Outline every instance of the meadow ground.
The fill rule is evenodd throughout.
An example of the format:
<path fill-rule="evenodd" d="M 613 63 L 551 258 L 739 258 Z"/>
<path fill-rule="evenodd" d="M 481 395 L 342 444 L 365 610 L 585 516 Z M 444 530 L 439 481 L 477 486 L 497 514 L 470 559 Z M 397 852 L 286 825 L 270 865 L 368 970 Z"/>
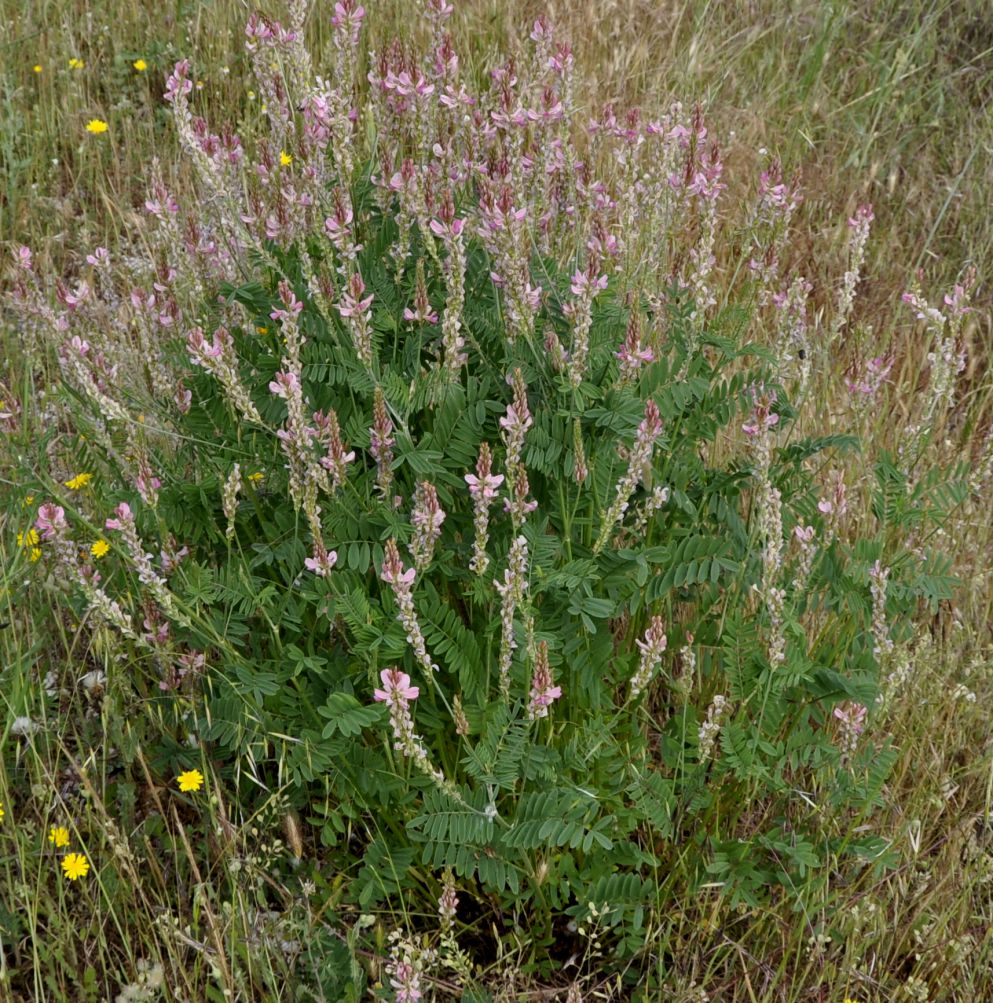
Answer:
<path fill-rule="evenodd" d="M 921 610 L 912 633 L 899 641 L 907 657 L 907 681 L 877 726 L 896 756 L 870 824 L 889 852 L 889 866 L 823 890 L 823 912 L 809 911 L 812 896 L 777 894 L 731 909 L 715 881 L 653 919 L 653 943 L 638 959 L 639 981 L 609 975 L 592 935 L 579 962 L 552 977 L 534 958 L 526 937 L 492 936 L 484 912 L 463 930 L 464 942 L 478 949 L 465 998 L 878 1003 L 993 999 L 993 683 L 991 539 L 993 472 L 990 261 L 993 244 L 993 26 L 985 0 L 675 2 L 507 3 L 467 0 L 457 5 L 449 27 L 472 76 L 514 49 L 543 11 L 574 47 L 577 114 L 590 118 L 608 101 L 654 113 L 676 100 L 700 105 L 734 175 L 749 176 L 767 155 L 800 174 L 804 196 L 783 254 L 784 270 L 812 280 L 812 335 L 835 306 L 824 290 L 846 269 L 850 215 L 871 202 L 874 218 L 848 334 L 814 372 L 797 422 L 806 435 L 857 434 L 864 445 L 846 459 L 851 537 L 878 531 L 880 512 L 872 486 L 874 457 L 900 452 L 934 381 L 928 334 L 901 298 L 917 275 L 934 302 L 974 266 L 977 274 L 960 334 L 966 365 L 914 465 L 914 480 L 936 489 L 954 477 L 968 486 L 943 501 L 941 524 L 894 525 L 895 544 L 943 551 L 957 580 L 952 599 Z M 194 109 L 251 135 L 262 100 L 244 48 L 245 5 L 234 0 L 153 5 L 127 0 L 0 0 L 0 234 L 5 292 L 0 324 L 0 498 L 0 703 L 5 711 L 0 767 L 0 1000 L 349 999 L 363 985 L 382 985 L 388 933 L 405 919 L 402 896 L 365 909 L 340 900 L 343 878 L 320 871 L 328 850 L 278 791 L 247 809 L 213 777 L 179 803 L 143 752 L 173 726 L 104 684 L 102 672 L 118 655 L 103 631 L 78 626 L 32 561 L 33 485 L 53 483 L 52 457 L 67 476 L 87 468 L 87 452 L 72 466 L 73 429 L 61 426 L 56 352 L 29 341 L 7 295 L 17 246 L 28 245 L 39 272 L 76 275 L 91 248 L 139 240 L 153 159 L 176 167 L 169 177 L 181 202 L 194 183 L 162 95 L 176 59 L 191 59 Z M 410 30 L 418 4 L 386 0 L 372 9 L 365 28 L 372 51 Z M 846 383 L 867 358 L 890 360 L 885 395 L 855 410 Z M 306 22 L 316 62 L 330 61 L 332 5 L 316 3 Z M 94 865 L 74 879 L 64 851 L 72 846 Z M 429 984 L 439 998 L 463 993 L 451 973 Z M 90 685 L 66 687 L 67 667 L 91 674 Z M 734 216 L 739 195 L 732 182 L 721 212 Z M 303 857 L 309 892 L 286 860 Z M 85 131 L 93 120 L 109 123 L 106 137 Z M 717 244 L 719 264 L 737 252 Z"/>

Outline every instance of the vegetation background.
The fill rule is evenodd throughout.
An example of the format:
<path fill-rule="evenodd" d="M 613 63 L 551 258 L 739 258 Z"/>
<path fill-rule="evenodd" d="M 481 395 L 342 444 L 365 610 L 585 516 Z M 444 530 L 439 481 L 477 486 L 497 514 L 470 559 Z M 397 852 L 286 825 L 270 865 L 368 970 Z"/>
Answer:
<path fill-rule="evenodd" d="M 928 289 L 950 289 L 967 263 L 980 275 L 965 336 L 968 364 L 945 438 L 932 442 L 921 466 L 966 461 L 978 474 L 987 469 L 993 408 L 989 378 L 993 164 L 993 25 L 986 0 L 674 2 L 525 3 L 464 0 L 451 21 L 458 49 L 478 67 L 510 48 L 538 13 L 546 13 L 574 46 L 579 103 L 592 109 L 607 100 L 652 110 L 672 101 L 701 102 L 716 133 L 729 138 L 725 161 L 755 162 L 764 147 L 802 174 L 805 198 L 791 252 L 804 275 L 844 271 L 845 220 L 861 202 L 872 202 L 876 215 L 856 311 L 860 329 L 895 360 L 891 381 L 912 389 L 926 367 L 920 333 L 899 297 L 919 269 Z M 889 782 L 883 834 L 900 854 L 901 864 L 876 884 L 851 888 L 848 925 L 831 930 L 832 944 L 821 943 L 807 918 L 773 906 L 718 918 L 716 899 L 688 903 L 672 923 L 679 936 L 678 977 L 663 990 L 674 1000 L 795 1001 L 983 1000 L 993 998 L 993 695 L 990 486 L 986 479 L 940 534 L 962 586 L 931 624 L 909 687 L 888 727 L 900 757 Z M 128 834 L 120 829 L 121 807 L 104 801 L 105 779 L 115 768 L 108 749 L 79 739 L 91 727 L 84 695 L 58 721 L 45 721 L 45 740 L 24 741 L 13 710 L 50 666 L 92 658 L 58 609 L 14 603 L 27 566 L 14 534 L 23 528 L 19 473 L 38 460 L 0 440 L 0 585 L 0 703 L 7 711 L 0 762 L 0 801 L 8 809 L 0 829 L 0 998 L 64 1000 L 211 998 L 211 965 L 242 966 L 265 999 L 297 999 L 284 952 L 267 936 L 249 886 L 265 866 L 247 867 L 245 888 L 222 901 L 185 839 L 178 845 L 190 884 L 171 885 L 159 870 L 129 871 Z M 195 102 L 213 122 L 243 122 L 255 97 L 242 46 L 247 6 L 234 0 L 148 4 L 127 0 L 0 0 L 0 248 L 28 244 L 51 271 L 69 267 L 97 243 L 111 245 L 145 199 L 150 162 L 175 144 L 161 95 L 174 61 L 188 56 L 197 75 Z M 63 790 L 70 784 L 103 824 L 107 847 L 119 857 L 121 879 L 88 890 L 51 880 L 51 861 L 37 848 L 52 819 L 15 812 L 21 790 Z M 29 388 L 17 417 L 20 443 L 47 424 L 45 394 L 55 371 L 26 353 L 12 319 L 0 327 L 0 390 Z M 352 938 L 340 949 L 320 936 L 321 911 L 308 902 L 291 914 L 309 964 L 372 965 L 375 954 Z M 499 998 L 554 999 L 552 991 L 515 975 L 515 958 L 505 955 L 480 974 L 480 983 Z M 853 356 L 842 351 L 835 372 L 819 374 L 813 407 L 832 431 L 842 431 L 844 377 Z M 913 406 L 908 393 L 905 409 L 868 414 L 861 432 L 874 449 L 897 447 Z M 369 20 L 373 48 L 410 24 L 414 3 L 383 0 Z M 262 857 L 297 837 L 276 809 L 253 820 Z M 328 44 L 327 11 L 318 3 L 309 20 L 312 52 Z M 82 129 L 91 117 L 110 122 L 112 143 L 94 145 Z M 184 983 L 161 988 L 151 958 L 170 959 Z M 237 813 L 218 791 L 210 796 L 212 826 Z M 866 980 L 854 989 L 838 975 L 856 955 Z M 137 802 L 160 796 L 140 771 L 131 778 Z M 592 981 L 589 998 L 609 998 L 610 987 Z"/>

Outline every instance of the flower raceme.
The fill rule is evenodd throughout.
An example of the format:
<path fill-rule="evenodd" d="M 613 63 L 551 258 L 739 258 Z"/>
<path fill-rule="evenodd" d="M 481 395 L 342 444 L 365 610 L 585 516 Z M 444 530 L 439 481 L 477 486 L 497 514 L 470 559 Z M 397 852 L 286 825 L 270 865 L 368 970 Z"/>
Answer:
<path fill-rule="evenodd" d="M 442 789 L 460 799 L 454 788 L 441 771 L 431 763 L 428 751 L 422 740 L 415 732 L 410 706 L 419 696 L 419 688 L 412 685 L 409 675 L 396 668 L 381 670 L 380 677 L 383 687 L 374 689 L 374 699 L 378 702 L 384 702 L 389 707 L 391 728 L 394 738 L 394 750 L 409 758 Z"/>
<path fill-rule="evenodd" d="M 506 478 L 502 475 L 492 473 L 492 459 L 489 443 L 483 442 L 480 447 L 475 474 L 464 475 L 473 503 L 474 516 L 473 521 L 475 533 L 473 556 L 470 562 L 470 569 L 482 577 L 489 564 L 487 552 L 489 515 L 489 507 L 497 496 L 497 490 Z"/>
<path fill-rule="evenodd" d="M 562 688 L 554 684 L 552 672 L 549 662 L 547 641 L 540 641 L 537 647 L 531 685 L 531 691 L 528 709 L 528 716 L 530 720 L 547 717 L 550 705 L 556 700 L 562 696 Z"/>

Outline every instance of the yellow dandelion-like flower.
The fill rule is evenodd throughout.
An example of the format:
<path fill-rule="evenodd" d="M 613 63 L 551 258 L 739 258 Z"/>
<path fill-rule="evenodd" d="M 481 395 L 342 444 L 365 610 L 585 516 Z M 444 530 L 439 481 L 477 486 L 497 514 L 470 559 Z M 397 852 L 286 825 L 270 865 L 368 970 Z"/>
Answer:
<path fill-rule="evenodd" d="M 35 74 L 39 74 L 42 72 L 43 68 L 41 64 L 35 64 L 32 69 Z"/>
<path fill-rule="evenodd" d="M 18 546 L 26 548 L 36 546 L 39 542 L 40 538 L 37 530 L 32 528 L 24 532 L 19 532 L 16 537 Z"/>
<path fill-rule="evenodd" d="M 66 855 L 62 860 L 61 867 L 66 877 L 70 880 L 74 881 L 82 877 L 86 876 L 90 868 L 89 862 L 84 854 L 72 852 Z"/>
<path fill-rule="evenodd" d="M 97 540 L 91 545 L 90 550 L 91 555 L 96 559 L 100 559 L 108 553 L 110 549 L 109 543 L 102 538 Z"/>
<path fill-rule="evenodd" d="M 68 65 L 70 69 L 75 70 L 79 70 L 83 68 L 85 64 L 83 60 L 75 57 L 73 57 L 68 60 Z"/>
<path fill-rule="evenodd" d="M 247 478 L 251 483 L 257 483 L 264 479 L 264 473 L 260 471 L 250 473 Z"/>
<path fill-rule="evenodd" d="M 147 62 L 141 58 L 137 58 L 132 64 L 133 68 L 138 72 L 143 72 L 147 70 Z"/>
<path fill-rule="evenodd" d="M 105 121 L 98 119 L 91 119 L 86 126 L 86 131 L 92 134 L 100 134 L 105 133 L 108 129 L 108 125 Z"/>
<path fill-rule="evenodd" d="M 198 770 L 189 770 L 183 772 L 176 778 L 180 791 L 185 792 L 196 792 L 203 786 L 204 780 L 203 774 Z"/>
<path fill-rule="evenodd" d="M 39 546 L 40 539 L 37 531 L 33 528 L 24 533 L 20 531 L 17 535 L 17 545 L 23 548 L 29 550 L 29 558 L 31 562 L 35 562 L 40 559 L 42 552 Z"/>
<path fill-rule="evenodd" d="M 280 155 L 280 164 L 285 167 L 290 165 L 292 163 L 293 159 L 292 155 L 291 155 L 284 150 L 281 150 Z"/>
<path fill-rule="evenodd" d="M 67 488 L 74 491 L 79 490 L 87 485 L 92 479 L 93 475 L 90 473 L 80 473 L 64 483 Z"/>
<path fill-rule="evenodd" d="M 53 844 L 56 848 L 63 848 L 69 845 L 70 836 L 67 828 L 63 826 L 52 826 L 49 831 L 48 838 L 49 842 Z"/>

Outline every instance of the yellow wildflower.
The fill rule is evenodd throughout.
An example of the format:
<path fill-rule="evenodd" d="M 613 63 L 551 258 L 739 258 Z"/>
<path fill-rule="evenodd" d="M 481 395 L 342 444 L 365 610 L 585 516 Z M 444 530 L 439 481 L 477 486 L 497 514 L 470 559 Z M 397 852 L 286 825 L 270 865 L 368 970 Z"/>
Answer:
<path fill-rule="evenodd" d="M 1 801 L 0 803 L 0 822 L 2 822 L 5 816 L 5 811 L 3 807 L 3 803 Z"/>
<path fill-rule="evenodd" d="M 92 134 L 100 134 L 105 133 L 108 129 L 108 125 L 105 121 L 98 119 L 91 119 L 86 126 L 86 131 Z"/>
<path fill-rule="evenodd" d="M 92 479 L 92 473 L 80 473 L 64 483 L 67 488 L 74 491 L 78 490 L 86 486 Z"/>
<path fill-rule="evenodd" d="M 16 537 L 18 546 L 23 548 L 29 550 L 29 559 L 34 562 L 40 559 L 42 551 L 38 545 L 40 541 L 39 535 L 36 529 L 32 528 L 25 532 L 19 532 Z"/>
<path fill-rule="evenodd" d="M 23 501 L 22 504 L 23 507 L 28 507 L 33 504 L 35 496 L 32 494 L 28 494 Z"/>
<path fill-rule="evenodd" d="M 66 855 L 61 862 L 61 867 L 66 877 L 70 880 L 74 881 L 86 875 L 90 869 L 90 865 L 85 855 L 73 852 Z"/>
<path fill-rule="evenodd" d="M 189 770 L 182 773 L 176 778 L 180 791 L 185 792 L 196 792 L 203 786 L 204 780 L 203 774 L 198 770 Z"/>
<path fill-rule="evenodd" d="M 145 60 L 141 58 L 139 58 L 133 62 L 133 68 L 138 72 L 143 72 L 147 70 L 147 64 Z"/>
<path fill-rule="evenodd" d="M 43 68 L 41 64 L 35 64 L 32 69 L 34 73 L 39 74 L 42 72 Z"/>
<path fill-rule="evenodd" d="M 280 155 L 280 162 L 281 166 L 288 166 L 292 163 L 293 157 L 284 150 L 281 150 Z"/>
<path fill-rule="evenodd" d="M 85 65 L 84 61 L 75 57 L 71 57 L 68 62 L 69 69 L 77 70 L 82 69 Z"/>
<path fill-rule="evenodd" d="M 254 472 L 248 475 L 248 480 L 253 483 L 257 483 L 261 481 L 265 476 L 263 472 L 259 471 L 258 472 Z"/>
<path fill-rule="evenodd" d="M 110 547 L 107 541 L 103 539 L 98 539 L 90 546 L 90 552 L 95 559 L 99 559 L 106 555 L 109 551 Z"/>
<path fill-rule="evenodd" d="M 49 842 L 53 844 L 57 848 L 63 848 L 69 846 L 69 833 L 66 827 L 62 826 L 52 826 L 49 831 L 48 838 Z"/>

